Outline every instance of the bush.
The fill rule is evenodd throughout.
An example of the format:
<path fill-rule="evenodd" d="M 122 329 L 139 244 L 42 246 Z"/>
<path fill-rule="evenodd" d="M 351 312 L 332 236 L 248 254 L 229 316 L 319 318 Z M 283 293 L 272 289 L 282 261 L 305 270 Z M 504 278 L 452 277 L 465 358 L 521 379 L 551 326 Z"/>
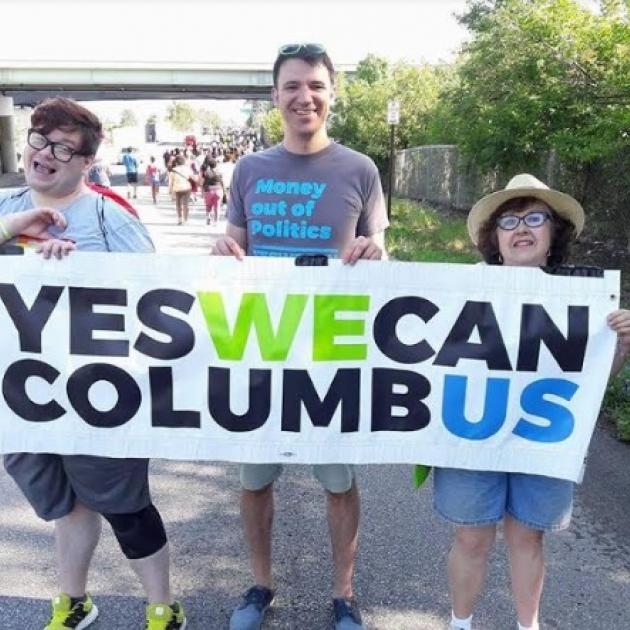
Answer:
<path fill-rule="evenodd" d="M 630 442 L 630 366 L 627 364 L 609 386 L 605 395 L 603 405 L 603 411 L 611 418 L 615 425 L 618 439 L 625 442 Z"/>

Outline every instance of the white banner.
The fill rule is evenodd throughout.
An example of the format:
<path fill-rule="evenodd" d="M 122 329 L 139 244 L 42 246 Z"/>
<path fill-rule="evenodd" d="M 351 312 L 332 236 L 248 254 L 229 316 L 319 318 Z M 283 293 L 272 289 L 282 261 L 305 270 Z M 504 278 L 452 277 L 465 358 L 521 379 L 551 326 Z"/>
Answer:
<path fill-rule="evenodd" d="M 532 268 L 360 261 L 354 268 L 332 260 L 329 267 L 296 267 L 291 259 L 245 259 L 75 252 L 63 261 L 45 261 L 34 255 L 0 258 L 0 335 L 1 347 L 0 452 L 47 452 L 249 462 L 352 463 L 419 463 L 460 468 L 529 472 L 577 480 L 604 393 L 616 338 L 606 323 L 606 315 L 618 306 L 619 272 L 606 272 L 602 278 L 553 276 Z"/>

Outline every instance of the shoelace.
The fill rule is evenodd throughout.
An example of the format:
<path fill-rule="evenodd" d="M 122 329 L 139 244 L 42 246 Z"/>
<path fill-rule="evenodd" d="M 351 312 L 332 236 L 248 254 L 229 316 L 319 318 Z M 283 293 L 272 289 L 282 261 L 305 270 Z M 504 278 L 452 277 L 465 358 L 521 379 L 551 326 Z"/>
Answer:
<path fill-rule="evenodd" d="M 74 625 L 68 626 L 71 628 L 76 626 L 82 620 L 86 617 L 88 613 L 83 606 L 84 602 L 79 602 L 72 608 L 69 614 L 64 621 L 64 626 L 68 622 Z"/>
<path fill-rule="evenodd" d="M 180 606 L 171 606 L 171 610 L 173 611 L 173 616 L 171 620 L 167 626 L 166 630 L 177 630 L 182 626 L 177 620 L 177 615 L 180 611 Z"/>

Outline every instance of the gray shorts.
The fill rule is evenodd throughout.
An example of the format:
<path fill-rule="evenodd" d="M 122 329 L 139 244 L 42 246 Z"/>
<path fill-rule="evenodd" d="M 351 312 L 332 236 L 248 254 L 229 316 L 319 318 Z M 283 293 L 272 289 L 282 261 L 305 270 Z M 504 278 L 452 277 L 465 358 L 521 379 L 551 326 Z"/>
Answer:
<path fill-rule="evenodd" d="M 120 459 L 80 455 L 65 455 L 18 453 L 4 455 L 4 465 L 7 472 L 15 481 L 39 517 L 47 521 L 61 518 L 72 512 L 76 499 L 93 511 L 100 513 L 134 513 L 148 506 L 151 502 L 148 480 L 148 459 Z"/>
<path fill-rule="evenodd" d="M 347 492 L 351 489 L 354 478 L 354 466 L 342 464 L 323 464 L 321 465 L 312 465 L 313 473 L 324 489 L 333 494 L 342 494 Z M 240 482 L 242 487 L 247 490 L 254 491 L 261 490 L 278 479 L 282 473 L 284 467 L 280 464 L 241 464 L 240 469 Z"/>

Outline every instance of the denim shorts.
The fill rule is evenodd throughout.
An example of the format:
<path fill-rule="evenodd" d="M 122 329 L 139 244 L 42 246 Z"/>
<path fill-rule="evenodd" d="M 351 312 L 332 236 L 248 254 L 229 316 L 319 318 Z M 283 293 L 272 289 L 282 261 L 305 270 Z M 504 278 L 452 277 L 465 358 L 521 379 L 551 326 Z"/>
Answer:
<path fill-rule="evenodd" d="M 570 524 L 573 502 L 573 482 L 566 480 L 531 474 L 437 468 L 434 471 L 434 509 L 447 520 L 457 525 L 473 527 L 498 523 L 507 514 L 531 529 L 546 531 L 557 531 L 567 528 Z"/>
<path fill-rule="evenodd" d="M 333 494 L 342 494 L 347 492 L 351 489 L 354 478 L 354 469 L 352 465 L 336 464 L 324 464 L 320 465 L 313 465 L 313 473 L 324 489 Z M 252 491 L 261 490 L 278 479 L 282 473 L 284 467 L 280 464 L 241 464 L 240 469 L 240 480 L 242 488 Z"/>

